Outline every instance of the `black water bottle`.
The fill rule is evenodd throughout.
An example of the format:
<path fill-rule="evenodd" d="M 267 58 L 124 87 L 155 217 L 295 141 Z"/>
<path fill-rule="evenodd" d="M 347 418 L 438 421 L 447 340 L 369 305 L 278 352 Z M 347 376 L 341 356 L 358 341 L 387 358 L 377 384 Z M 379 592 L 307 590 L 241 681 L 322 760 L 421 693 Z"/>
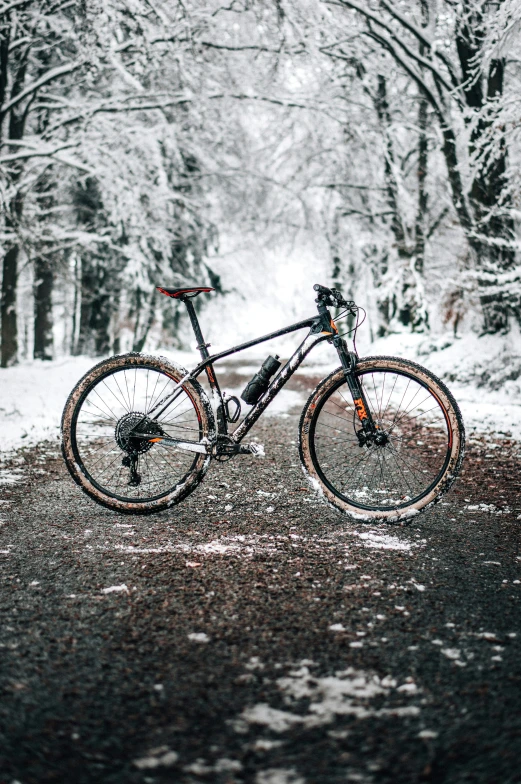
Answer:
<path fill-rule="evenodd" d="M 249 405 L 255 405 L 267 389 L 269 385 L 270 379 L 278 370 L 282 366 L 277 354 L 274 358 L 270 355 L 263 363 L 260 369 L 249 382 L 242 393 L 241 398 Z"/>

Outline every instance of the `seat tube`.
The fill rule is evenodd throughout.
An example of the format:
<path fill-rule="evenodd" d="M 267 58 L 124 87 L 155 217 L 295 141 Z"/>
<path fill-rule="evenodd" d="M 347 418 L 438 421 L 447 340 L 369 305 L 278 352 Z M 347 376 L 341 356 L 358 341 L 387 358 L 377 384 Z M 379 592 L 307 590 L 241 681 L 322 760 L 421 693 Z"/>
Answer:
<path fill-rule="evenodd" d="M 205 371 L 212 393 L 219 434 L 225 434 L 228 432 L 227 423 L 222 400 L 222 394 L 214 372 L 213 364 L 206 365 Z M 209 357 L 208 346 L 205 342 L 193 303 L 189 297 L 180 297 L 186 306 L 191 323 L 197 342 L 197 347 L 203 361 Z"/>

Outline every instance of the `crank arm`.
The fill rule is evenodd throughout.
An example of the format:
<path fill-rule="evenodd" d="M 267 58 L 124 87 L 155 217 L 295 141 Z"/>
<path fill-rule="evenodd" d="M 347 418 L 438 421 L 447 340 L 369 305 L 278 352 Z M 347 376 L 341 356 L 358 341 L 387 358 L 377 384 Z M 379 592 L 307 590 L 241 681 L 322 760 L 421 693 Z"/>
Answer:
<path fill-rule="evenodd" d="M 167 437 L 159 437 L 155 436 L 148 439 L 148 443 L 156 443 L 162 446 L 173 446 L 187 451 L 205 454 L 208 454 L 212 451 L 208 444 L 201 442 L 189 442 Z"/>

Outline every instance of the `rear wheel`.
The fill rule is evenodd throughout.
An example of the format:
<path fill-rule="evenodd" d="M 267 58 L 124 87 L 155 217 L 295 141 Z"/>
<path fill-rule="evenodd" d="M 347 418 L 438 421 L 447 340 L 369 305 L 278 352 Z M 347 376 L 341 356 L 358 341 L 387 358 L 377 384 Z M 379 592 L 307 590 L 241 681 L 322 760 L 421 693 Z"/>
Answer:
<path fill-rule="evenodd" d="M 322 382 L 312 394 L 302 414 L 300 425 L 300 454 L 303 465 L 312 482 L 332 504 L 356 519 L 395 521 L 413 516 L 430 504 L 439 500 L 456 478 L 463 458 L 465 436 L 462 418 L 457 404 L 446 386 L 430 372 L 412 362 L 392 357 L 377 357 L 361 360 L 357 366 L 356 373 L 378 430 L 378 438 L 368 442 L 358 435 L 361 427 L 342 369 L 337 370 Z"/>
<path fill-rule="evenodd" d="M 128 354 L 103 361 L 86 374 L 71 393 L 65 407 L 62 420 L 62 449 L 66 464 L 73 478 L 91 498 L 103 505 L 124 513 L 147 514 L 160 511 L 180 501 L 196 487 L 208 468 L 211 456 L 157 443 L 150 443 L 150 436 L 163 436 L 197 442 L 214 437 L 215 430 L 213 414 L 206 394 L 196 381 L 185 382 L 179 395 L 165 412 L 156 418 L 151 409 L 176 389 L 177 382 L 186 375 L 186 371 L 162 358 L 147 357 L 137 354 Z"/>

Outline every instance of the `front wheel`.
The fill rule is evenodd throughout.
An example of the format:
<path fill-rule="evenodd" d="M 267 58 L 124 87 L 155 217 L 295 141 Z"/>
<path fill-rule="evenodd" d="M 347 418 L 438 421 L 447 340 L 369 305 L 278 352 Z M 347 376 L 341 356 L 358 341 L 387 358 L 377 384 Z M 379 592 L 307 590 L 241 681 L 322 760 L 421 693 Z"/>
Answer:
<path fill-rule="evenodd" d="M 202 479 L 209 465 L 210 455 L 161 445 L 161 436 L 195 442 L 214 439 L 215 433 L 214 417 L 206 394 L 196 380 L 186 381 L 169 407 L 159 415 L 163 402 L 176 390 L 178 382 L 186 375 L 186 371 L 163 358 L 128 353 L 100 362 L 81 379 L 69 396 L 62 416 L 62 449 L 67 467 L 73 478 L 91 498 L 103 505 L 120 512 L 131 514 L 148 514 L 160 511 L 180 501 L 192 491 Z M 154 444 L 149 435 L 158 437 Z"/>
<path fill-rule="evenodd" d="M 383 438 L 365 442 L 357 434 L 361 427 L 342 369 L 338 369 L 320 383 L 309 398 L 300 421 L 300 456 L 304 469 L 315 488 L 320 490 L 329 502 L 355 519 L 397 521 L 411 517 L 427 506 L 438 501 L 453 483 L 459 471 L 464 454 L 465 432 L 459 407 L 446 386 L 430 372 L 413 362 L 391 357 L 375 357 L 360 360 L 355 371 L 376 425 Z"/>

